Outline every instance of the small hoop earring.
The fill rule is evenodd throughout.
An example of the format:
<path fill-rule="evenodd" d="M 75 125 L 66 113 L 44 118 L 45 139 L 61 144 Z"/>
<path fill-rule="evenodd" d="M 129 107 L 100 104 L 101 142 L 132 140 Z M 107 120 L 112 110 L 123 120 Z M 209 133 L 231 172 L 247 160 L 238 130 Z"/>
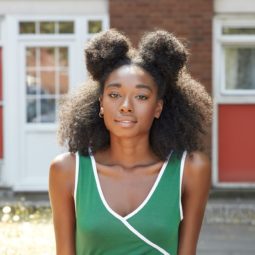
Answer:
<path fill-rule="evenodd" d="M 99 114 L 98 114 L 100 118 L 104 118 L 102 117 L 104 116 L 100 111 Z"/>

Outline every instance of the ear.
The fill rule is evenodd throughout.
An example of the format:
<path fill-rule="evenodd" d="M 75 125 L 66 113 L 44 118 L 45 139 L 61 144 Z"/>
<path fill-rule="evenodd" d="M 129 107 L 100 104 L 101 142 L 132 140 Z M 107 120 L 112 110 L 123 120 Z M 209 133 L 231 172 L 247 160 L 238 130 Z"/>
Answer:
<path fill-rule="evenodd" d="M 101 99 L 103 99 L 102 95 L 100 95 L 99 100 L 100 105 L 100 109 L 99 114 L 104 115 L 102 114 L 104 114 L 103 104 L 103 100 Z M 100 116 L 101 115 L 99 115 L 99 116 Z"/>
<path fill-rule="evenodd" d="M 100 108 L 101 106 L 102 108 L 102 104 L 103 98 L 102 93 L 99 97 Z"/>
<path fill-rule="evenodd" d="M 160 99 L 157 101 L 157 105 L 155 111 L 154 117 L 158 119 L 160 116 L 163 109 L 163 101 L 164 100 Z"/>

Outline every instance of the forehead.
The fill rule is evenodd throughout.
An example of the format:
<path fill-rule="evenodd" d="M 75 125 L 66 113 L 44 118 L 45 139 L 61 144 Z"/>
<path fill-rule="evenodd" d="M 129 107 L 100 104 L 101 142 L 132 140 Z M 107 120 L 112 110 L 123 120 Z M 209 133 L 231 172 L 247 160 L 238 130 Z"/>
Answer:
<path fill-rule="evenodd" d="M 156 84 L 153 78 L 147 71 L 140 67 L 135 65 L 125 65 L 116 69 L 112 72 L 110 74 L 106 80 L 105 84 L 115 82 L 113 83 L 117 82 L 126 83 L 124 82 L 133 83 L 140 83 L 152 86 L 156 86 Z"/>

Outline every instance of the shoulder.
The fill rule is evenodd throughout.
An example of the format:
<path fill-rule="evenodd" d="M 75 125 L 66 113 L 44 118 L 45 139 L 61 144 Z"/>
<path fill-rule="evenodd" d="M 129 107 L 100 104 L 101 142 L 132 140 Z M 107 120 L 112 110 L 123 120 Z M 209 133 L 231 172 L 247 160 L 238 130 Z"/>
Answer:
<path fill-rule="evenodd" d="M 186 189 L 192 189 L 196 187 L 199 187 L 199 185 L 203 185 L 210 186 L 211 170 L 211 163 L 208 156 L 204 153 L 199 151 L 192 151 L 194 152 L 187 153 L 184 166 L 183 183 L 183 188 Z"/>
<path fill-rule="evenodd" d="M 74 153 L 71 153 L 67 152 L 69 153 L 64 153 L 57 156 L 52 160 L 50 165 L 50 169 L 55 172 L 60 172 L 64 174 L 67 174 L 69 171 L 70 173 L 71 168 L 75 166 L 75 161 L 76 161 L 75 157 L 76 157 Z"/>
<path fill-rule="evenodd" d="M 187 154 L 185 162 L 186 168 L 191 169 L 189 170 L 195 173 L 199 173 L 202 172 L 207 171 L 210 169 L 210 165 L 211 165 L 209 158 L 205 153 L 198 151 L 192 151 L 194 152 L 187 153 Z"/>
<path fill-rule="evenodd" d="M 74 186 L 75 174 L 76 157 L 74 153 L 64 153 L 57 156 L 51 161 L 50 166 L 50 174 L 49 172 L 50 184 L 53 186 L 61 186 L 72 193 L 73 193 Z"/>

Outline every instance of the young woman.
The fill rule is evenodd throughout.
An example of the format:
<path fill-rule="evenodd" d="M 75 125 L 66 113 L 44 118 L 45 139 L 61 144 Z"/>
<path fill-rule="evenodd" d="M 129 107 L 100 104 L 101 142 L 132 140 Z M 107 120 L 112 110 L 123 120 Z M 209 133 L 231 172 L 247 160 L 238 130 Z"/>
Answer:
<path fill-rule="evenodd" d="M 186 69 L 187 51 L 178 39 L 166 31 L 159 31 L 148 33 L 143 37 L 137 50 L 131 47 L 129 40 L 118 31 L 112 29 L 95 36 L 87 45 L 85 50 L 87 69 L 91 77 L 88 82 L 67 98 L 61 107 L 58 132 L 61 144 L 67 145 L 69 152 L 58 156 L 51 162 L 49 178 L 49 189 L 56 239 L 57 255 L 120 255 L 124 254 L 133 255 L 148 254 L 195 255 L 197 243 L 210 185 L 210 163 L 208 158 L 202 151 L 202 136 L 206 131 L 211 118 L 211 99 L 201 85 L 190 77 Z"/>

